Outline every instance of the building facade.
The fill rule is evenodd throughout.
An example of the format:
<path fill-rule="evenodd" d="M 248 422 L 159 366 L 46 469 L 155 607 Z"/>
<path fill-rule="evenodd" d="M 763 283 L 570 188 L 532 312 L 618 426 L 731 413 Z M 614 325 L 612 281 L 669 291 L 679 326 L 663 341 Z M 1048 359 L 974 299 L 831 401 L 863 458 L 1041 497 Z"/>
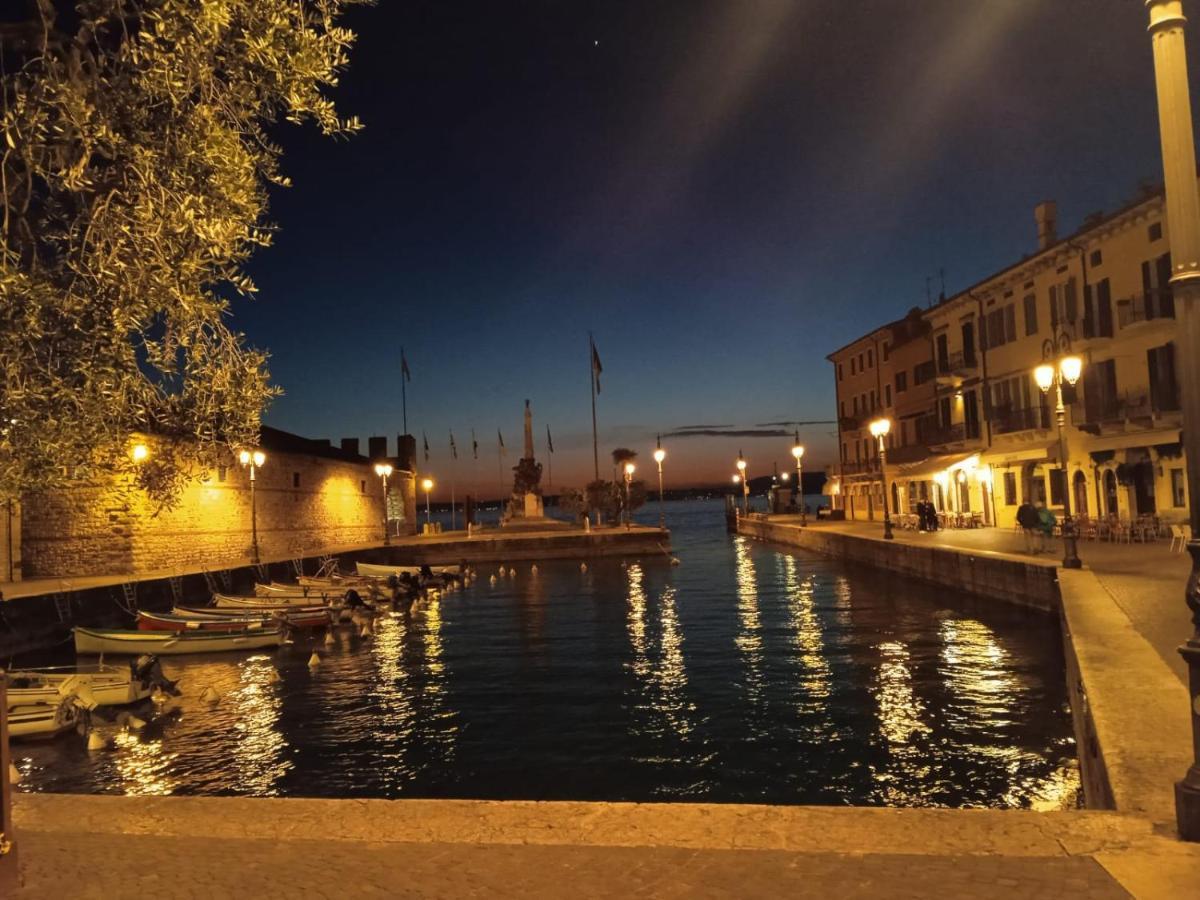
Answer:
<path fill-rule="evenodd" d="M 904 397 L 904 406 L 884 409 L 899 429 L 898 451 L 890 454 L 886 473 L 893 512 L 910 512 L 919 499 L 931 499 L 939 510 L 974 519 L 976 524 L 1012 527 L 1017 507 L 1026 499 L 1045 503 L 1061 515 L 1069 498 L 1072 513 L 1086 518 L 1155 516 L 1166 523 L 1186 521 L 1186 477 L 1180 440 L 1181 422 L 1176 360 L 1174 302 L 1169 284 L 1170 250 L 1162 194 L 1146 194 L 1113 214 L 1093 216 L 1067 239 L 1057 237 L 1055 204 L 1041 203 L 1035 211 L 1039 247 L 1035 253 L 920 313 L 928 340 L 908 342 L 910 356 L 901 366 L 894 350 L 889 355 L 892 402 L 913 390 L 915 368 L 930 376 L 928 391 Z M 1084 367 L 1078 384 L 1064 387 L 1065 419 L 1061 445 L 1056 421 L 1054 389 L 1044 393 L 1034 379 L 1035 368 L 1068 353 L 1081 357 Z M 840 410 L 844 395 L 861 386 L 842 379 L 848 350 L 878 339 L 876 331 L 830 356 L 835 365 Z M 834 488 L 846 493 L 852 472 L 834 472 Z M 857 504 L 844 504 L 848 517 L 867 518 Z"/>

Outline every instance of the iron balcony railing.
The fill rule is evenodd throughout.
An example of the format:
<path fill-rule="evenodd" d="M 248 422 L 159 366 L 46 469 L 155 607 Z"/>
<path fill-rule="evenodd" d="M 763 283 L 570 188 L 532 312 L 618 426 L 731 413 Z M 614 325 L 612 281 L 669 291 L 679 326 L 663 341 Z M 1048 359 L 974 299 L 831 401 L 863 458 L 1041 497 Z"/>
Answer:
<path fill-rule="evenodd" d="M 1168 287 L 1137 295 L 1117 301 L 1117 319 L 1121 328 L 1157 319 L 1173 319 L 1175 315 L 1173 292 Z"/>
<path fill-rule="evenodd" d="M 945 375 L 957 372 L 969 371 L 977 367 L 977 357 L 973 351 L 954 351 L 938 357 L 937 362 L 938 375 Z"/>
<path fill-rule="evenodd" d="M 997 434 L 1005 434 L 1027 430 L 1047 429 L 1051 427 L 1051 416 L 1048 408 L 1040 406 L 1013 408 L 1000 407 L 992 409 L 991 420 L 993 432 Z"/>

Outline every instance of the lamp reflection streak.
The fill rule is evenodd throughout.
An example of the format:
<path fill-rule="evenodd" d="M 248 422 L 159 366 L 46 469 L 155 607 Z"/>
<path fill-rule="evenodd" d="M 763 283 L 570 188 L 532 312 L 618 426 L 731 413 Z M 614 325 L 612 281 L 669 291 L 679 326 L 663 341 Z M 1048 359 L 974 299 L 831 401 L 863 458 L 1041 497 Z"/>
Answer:
<path fill-rule="evenodd" d="M 818 712 L 823 708 L 831 693 L 831 672 L 826 656 L 821 622 L 815 611 L 814 586 L 811 576 L 801 583 L 795 556 L 784 554 L 783 559 L 790 625 L 797 658 L 801 668 L 799 689 L 796 693 L 797 708 L 800 713 Z"/>
<path fill-rule="evenodd" d="M 734 541 L 739 624 L 740 628 L 734 642 L 743 655 L 745 663 L 747 698 L 756 707 L 763 699 L 763 647 L 758 602 L 756 571 L 750 554 L 749 540 L 739 535 Z"/>
<path fill-rule="evenodd" d="M 254 656 L 241 662 L 241 682 L 231 697 L 239 737 L 233 749 L 240 790 L 256 796 L 271 796 L 277 794 L 276 783 L 293 765 L 286 757 L 288 744 L 279 726 L 282 706 L 278 690 L 267 681 L 275 666 L 270 657 Z"/>
<path fill-rule="evenodd" d="M 413 680 L 403 660 L 408 630 L 406 617 L 396 616 L 382 619 L 377 624 L 371 650 L 376 672 L 376 694 L 381 706 L 379 721 L 381 757 L 387 769 L 386 776 L 389 785 L 400 786 L 409 782 L 418 774 L 408 760 L 415 729 L 415 713 L 413 699 Z"/>
<path fill-rule="evenodd" d="M 455 746 L 457 729 L 454 722 L 455 712 L 446 708 L 445 701 L 447 690 L 445 664 L 443 658 L 442 628 L 443 624 L 440 598 L 430 598 L 424 608 L 424 646 L 426 675 L 423 686 L 422 694 L 428 700 L 429 734 L 431 740 L 440 744 L 447 757 L 451 756 Z"/>
<path fill-rule="evenodd" d="M 159 739 L 143 741 L 135 732 L 120 732 L 113 739 L 118 752 L 114 754 L 114 762 L 121 781 L 121 791 L 127 795 L 166 796 L 173 794 L 177 786 L 173 764 L 179 754 L 175 752 L 164 752 L 164 740 Z"/>
<path fill-rule="evenodd" d="M 645 724 L 645 732 L 659 736 L 669 733 L 684 739 L 694 728 L 687 715 L 695 708 L 685 697 L 687 681 L 683 652 L 683 639 L 675 603 L 677 594 L 673 586 L 665 587 L 659 599 L 659 652 L 654 654 L 649 629 L 651 615 L 645 585 L 645 571 L 636 563 L 627 569 L 628 601 L 627 629 L 633 656 L 630 667 L 636 677 L 639 691 L 638 709 L 651 713 L 651 721 Z"/>

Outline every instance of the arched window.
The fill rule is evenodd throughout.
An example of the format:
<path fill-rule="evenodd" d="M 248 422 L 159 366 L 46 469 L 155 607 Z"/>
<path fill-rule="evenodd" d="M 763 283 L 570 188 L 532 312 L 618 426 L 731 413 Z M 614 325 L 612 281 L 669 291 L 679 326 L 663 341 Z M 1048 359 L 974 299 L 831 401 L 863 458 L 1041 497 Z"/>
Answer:
<path fill-rule="evenodd" d="M 1073 514 L 1080 516 L 1088 516 L 1088 494 L 1086 477 L 1082 470 L 1077 470 L 1073 479 Z"/>

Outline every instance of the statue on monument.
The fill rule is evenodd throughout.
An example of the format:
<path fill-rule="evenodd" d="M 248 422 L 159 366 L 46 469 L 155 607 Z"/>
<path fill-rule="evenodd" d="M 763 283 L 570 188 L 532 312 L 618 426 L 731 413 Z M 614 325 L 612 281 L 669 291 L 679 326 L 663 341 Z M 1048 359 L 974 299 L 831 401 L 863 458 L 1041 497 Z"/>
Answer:
<path fill-rule="evenodd" d="M 524 429 L 525 440 L 523 457 L 513 469 L 514 475 L 513 492 L 510 504 L 511 516 L 518 518 L 543 518 L 543 510 L 540 484 L 543 466 L 535 460 L 533 446 L 532 414 L 528 398 L 525 402 Z"/>

